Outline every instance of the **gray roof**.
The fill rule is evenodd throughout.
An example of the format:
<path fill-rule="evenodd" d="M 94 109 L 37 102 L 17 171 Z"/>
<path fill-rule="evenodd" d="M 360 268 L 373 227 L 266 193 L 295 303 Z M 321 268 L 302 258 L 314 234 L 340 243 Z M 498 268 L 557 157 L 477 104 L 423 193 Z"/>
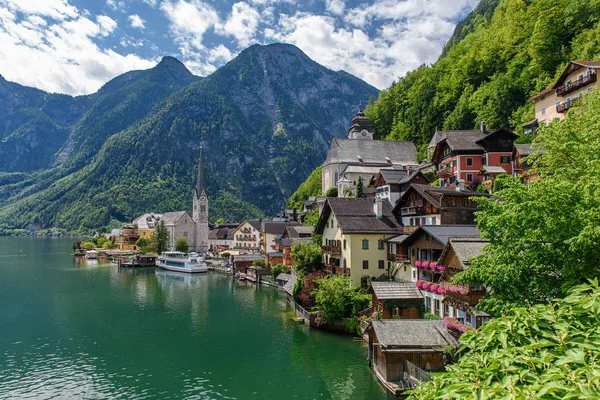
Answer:
<path fill-rule="evenodd" d="M 233 258 L 234 262 L 245 262 L 257 260 L 264 260 L 264 256 L 259 254 L 245 254 L 243 255 L 234 255 Z"/>
<path fill-rule="evenodd" d="M 423 299 L 423 296 L 420 290 L 416 287 L 416 283 L 412 282 L 371 282 L 371 285 L 368 290 L 368 293 L 374 293 L 378 300 L 403 299 Z"/>
<path fill-rule="evenodd" d="M 298 238 L 291 238 L 289 239 L 292 245 L 294 244 L 303 243 L 312 243 L 312 238 L 310 237 L 300 237 Z"/>
<path fill-rule="evenodd" d="M 268 256 L 273 257 L 282 257 L 283 255 L 283 253 L 281 252 L 267 252 Z"/>
<path fill-rule="evenodd" d="M 428 149 L 435 148 L 437 144 L 443 137 L 443 132 L 441 132 L 436 129 L 436 130 L 433 135 L 427 148 Z"/>
<path fill-rule="evenodd" d="M 466 150 L 474 150 L 483 151 L 483 148 L 478 144 L 476 142 L 486 137 L 488 133 L 484 133 L 479 130 L 455 130 L 451 131 L 447 131 L 439 132 L 442 136 L 441 141 L 445 139 L 449 146 L 453 151 Z"/>
<path fill-rule="evenodd" d="M 291 226 L 287 225 L 287 231 L 290 238 L 310 237 L 314 229 L 314 226 L 301 226 L 297 225 L 295 226 Z"/>
<path fill-rule="evenodd" d="M 449 187 L 432 186 L 421 184 L 415 184 L 413 183 L 404 193 L 400 199 L 396 203 L 394 207 L 394 213 L 398 209 L 402 207 L 402 199 L 410 197 L 411 188 L 415 190 L 426 200 L 435 207 L 439 209 L 443 208 L 441 205 L 441 198 L 444 196 L 472 197 L 489 196 L 487 193 L 481 193 L 469 190 L 459 190 L 458 187 L 453 188 Z"/>
<path fill-rule="evenodd" d="M 410 179 L 415 177 L 417 171 L 415 171 L 410 175 L 407 170 L 402 169 L 398 170 L 388 170 L 390 169 L 383 170 L 383 169 L 379 171 L 385 181 L 387 185 L 394 184 L 403 184 L 409 181 Z"/>
<path fill-rule="evenodd" d="M 278 235 L 282 235 L 286 230 L 286 226 L 296 224 L 283 221 L 262 221 L 262 227 L 261 232 L 271 234 Z"/>
<path fill-rule="evenodd" d="M 163 214 L 151 213 L 146 213 L 135 219 L 133 223 L 137 225 L 138 229 L 155 229 L 157 223 L 163 216 Z"/>
<path fill-rule="evenodd" d="M 489 244 L 489 240 L 477 238 L 463 238 L 452 237 L 448 239 L 448 242 L 440 260 L 448 250 L 452 248 L 463 268 L 466 268 L 470 263 L 471 259 L 481 254 L 485 245 Z"/>
<path fill-rule="evenodd" d="M 384 320 L 372 320 L 371 325 L 375 333 L 378 342 L 382 347 L 383 351 L 392 348 L 440 348 L 447 345 L 458 347 L 458 343 L 449 333 L 444 321 L 436 320 L 418 320 L 396 319 L 386 319 Z"/>
<path fill-rule="evenodd" d="M 403 242 L 409 235 L 408 233 L 403 233 L 396 236 L 391 237 L 385 240 L 386 242 L 390 243 L 394 243 L 399 244 Z"/>
<path fill-rule="evenodd" d="M 371 165 L 376 164 L 384 166 L 389 164 L 386 160 L 387 156 L 393 165 L 418 165 L 416 146 L 411 142 L 374 140 L 345 139 L 333 138 L 332 142 L 324 164 L 324 166 L 335 163 L 362 165 Z M 362 162 L 358 160 L 357 156 L 361 156 Z"/>
<path fill-rule="evenodd" d="M 288 281 L 286 283 L 283 288 L 283 290 L 291 296 L 293 296 L 293 293 L 294 289 L 297 279 L 295 275 L 292 275 Z"/>
<path fill-rule="evenodd" d="M 184 211 L 179 211 L 175 212 L 168 212 L 163 214 L 163 216 L 162 220 L 163 220 L 165 225 L 174 225 L 188 212 Z"/>
<path fill-rule="evenodd" d="M 403 229 L 398 223 L 392 213 L 392 205 L 387 201 L 382 201 L 382 218 L 378 219 L 375 214 L 374 209 L 374 199 L 370 198 L 328 198 L 316 228 L 315 232 L 322 233 L 325 223 L 331 212 L 335 215 L 336 221 L 343 233 L 400 233 Z"/>
<path fill-rule="evenodd" d="M 213 229 L 209 231 L 208 239 L 212 240 L 232 240 L 232 238 L 229 238 L 229 233 L 230 229 L 226 228 L 216 228 L 218 229 Z M 222 239 L 218 238 L 217 236 L 219 232 L 222 232 L 224 236 Z"/>
<path fill-rule="evenodd" d="M 541 154 L 545 154 L 545 151 L 539 148 L 534 146 L 531 144 L 514 144 L 514 148 L 518 152 L 520 156 L 528 156 L 537 152 Z"/>
<path fill-rule="evenodd" d="M 478 230 L 476 225 L 422 225 L 408 236 L 403 243 L 409 243 L 413 240 L 418 237 L 424 232 L 432 237 L 443 245 L 446 245 L 450 237 L 457 237 L 480 238 L 480 233 Z"/>
<path fill-rule="evenodd" d="M 276 278 L 276 280 L 279 280 L 287 282 L 288 281 L 291 279 L 292 275 L 288 273 L 280 273 Z"/>
<path fill-rule="evenodd" d="M 482 166 L 480 172 L 482 172 L 490 174 L 506 174 L 508 173 L 503 167 L 499 166 Z"/>

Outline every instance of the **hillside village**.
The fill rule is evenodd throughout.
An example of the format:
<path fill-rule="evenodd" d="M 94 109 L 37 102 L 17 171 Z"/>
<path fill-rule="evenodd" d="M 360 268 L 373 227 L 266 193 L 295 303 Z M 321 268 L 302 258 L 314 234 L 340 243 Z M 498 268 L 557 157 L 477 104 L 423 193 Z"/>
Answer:
<path fill-rule="evenodd" d="M 443 369 L 445 362 L 444 346 L 457 347 L 460 334 L 480 327 L 492 317 L 477 306 L 486 293 L 486 287 L 452 283 L 453 276 L 469 267 L 471 260 L 481 254 L 488 241 L 482 238 L 475 222 L 475 213 L 481 209 L 475 199 L 494 197 L 494 181 L 503 175 L 519 176 L 526 186 L 538 178 L 537 170 L 527 160 L 528 155 L 544 155 L 544 150 L 516 142 L 519 136 L 504 127 L 489 127 L 483 120 L 477 130 L 435 131 L 427 148 L 427 159 L 419 164 L 415 144 L 408 142 L 375 140 L 376 131 L 363 111 L 359 109 L 344 139 L 333 139 L 322 169 L 322 192 L 329 195 L 307 199 L 302 210 L 285 210 L 279 219 L 208 224 L 208 201 L 205 187 L 202 152 L 199 161 L 197 181 L 193 193 L 193 216 L 188 215 L 187 211 L 144 214 L 121 229 L 115 229 L 107 236 L 122 251 L 137 251 L 139 238 L 150 238 L 159 222 L 169 231 L 169 245 L 172 249 L 178 239 L 185 238 L 190 244 L 190 250 L 227 254 L 231 263 L 230 273 L 244 276 L 253 282 L 279 285 L 300 317 L 310 326 L 322 326 L 318 315 L 310 312 L 310 306 L 295 294 L 312 274 L 346 276 L 351 289 L 365 289 L 371 296 L 371 305 L 359 313 L 362 333 L 369 344 L 369 358 L 379 379 L 390 392 L 398 395 L 412 386 L 403 373 L 410 368 L 429 370 Z M 535 104 L 536 119 L 523 126 L 524 135 L 534 136 L 538 127 L 565 118 L 565 111 L 597 86 L 597 73 L 600 63 L 588 61 L 572 61 L 555 84 L 529 100 Z M 295 246 L 316 247 L 320 260 L 314 271 L 298 270 L 298 262 L 293 255 Z M 270 280 L 271 270 L 277 266 L 284 269 Z M 372 344 L 392 340 L 382 348 Z M 313 226 L 309 222 L 311 214 L 318 218 Z"/>

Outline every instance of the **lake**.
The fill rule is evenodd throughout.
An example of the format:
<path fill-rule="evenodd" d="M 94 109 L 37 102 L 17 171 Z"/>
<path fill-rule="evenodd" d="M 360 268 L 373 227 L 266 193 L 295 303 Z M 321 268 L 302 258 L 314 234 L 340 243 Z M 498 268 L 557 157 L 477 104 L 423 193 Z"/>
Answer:
<path fill-rule="evenodd" d="M 180 275 L 152 268 L 136 270 L 120 269 L 114 265 L 73 258 L 71 248 L 74 238 L 34 238 L 0 237 L 0 398 L 181 399 L 332 399 L 372 400 L 389 398 L 368 368 L 366 343 L 308 328 L 293 321 L 293 312 L 277 289 L 232 280 L 230 276 L 212 272 L 199 276 Z"/>

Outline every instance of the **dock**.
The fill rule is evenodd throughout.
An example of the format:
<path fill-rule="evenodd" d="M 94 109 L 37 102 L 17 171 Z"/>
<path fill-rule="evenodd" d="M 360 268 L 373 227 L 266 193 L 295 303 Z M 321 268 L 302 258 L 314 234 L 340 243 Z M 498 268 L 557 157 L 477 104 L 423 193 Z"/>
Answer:
<path fill-rule="evenodd" d="M 130 258 L 118 258 L 117 263 L 119 267 L 131 268 L 154 267 L 156 266 L 156 262 L 157 256 L 155 255 L 139 255 L 134 258 L 128 259 Z"/>

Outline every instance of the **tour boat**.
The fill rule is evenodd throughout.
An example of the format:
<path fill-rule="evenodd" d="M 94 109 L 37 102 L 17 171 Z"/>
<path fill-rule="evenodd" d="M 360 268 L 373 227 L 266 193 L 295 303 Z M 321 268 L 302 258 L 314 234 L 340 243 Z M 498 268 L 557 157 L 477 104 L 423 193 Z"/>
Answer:
<path fill-rule="evenodd" d="M 97 259 L 98 257 L 98 252 L 95 250 L 90 250 L 85 252 L 85 258 L 88 259 Z"/>
<path fill-rule="evenodd" d="M 172 251 L 164 252 L 157 258 L 157 266 L 163 269 L 176 272 L 191 273 L 203 273 L 208 271 L 207 265 L 201 257 L 196 253 L 190 253 L 189 256 L 182 252 Z"/>

